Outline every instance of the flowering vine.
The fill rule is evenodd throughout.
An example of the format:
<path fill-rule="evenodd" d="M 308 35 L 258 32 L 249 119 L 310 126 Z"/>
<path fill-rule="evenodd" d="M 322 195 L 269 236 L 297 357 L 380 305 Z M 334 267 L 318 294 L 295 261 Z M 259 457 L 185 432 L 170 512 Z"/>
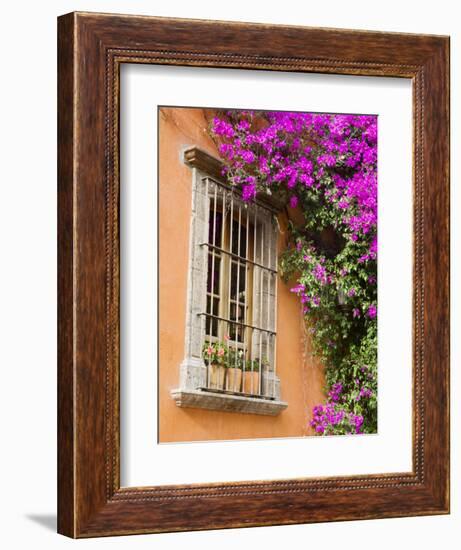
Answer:
<path fill-rule="evenodd" d="M 275 195 L 286 204 L 287 211 L 299 209 L 305 219 L 296 225 L 290 222 L 287 246 L 279 261 L 280 272 L 286 281 L 296 281 L 290 290 L 299 296 L 316 352 L 322 359 L 326 368 L 327 400 L 313 408 L 311 425 L 317 434 L 374 433 L 377 429 L 377 121 L 377 116 L 282 112 L 226 111 L 219 114 L 212 122 L 211 133 L 217 139 L 220 153 L 225 161 L 224 171 L 230 183 L 240 189 L 244 201 L 250 202 L 259 194 Z"/>

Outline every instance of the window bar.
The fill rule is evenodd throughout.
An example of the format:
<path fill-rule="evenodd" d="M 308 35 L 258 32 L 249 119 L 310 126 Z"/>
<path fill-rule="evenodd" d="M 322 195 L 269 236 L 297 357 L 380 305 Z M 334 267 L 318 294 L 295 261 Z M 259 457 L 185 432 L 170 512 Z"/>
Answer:
<path fill-rule="evenodd" d="M 256 263 L 257 241 L 256 239 L 257 233 L 257 207 L 255 204 L 254 209 L 254 221 L 253 258 L 255 265 L 253 272 L 253 302 L 256 302 L 255 298 L 254 293 L 256 286 L 256 278 L 257 274 Z M 252 337 L 251 360 L 251 366 L 252 378 L 253 380 L 253 375 L 254 367 L 253 362 L 255 358 L 255 354 L 256 336 L 255 331 L 252 330 Z M 261 371 L 258 378 L 261 379 Z M 260 389 L 260 383 L 258 380 L 258 386 Z M 258 393 L 261 394 L 260 390 Z M 254 311 L 254 304 L 253 309 Z"/>
<path fill-rule="evenodd" d="M 269 329 L 271 325 L 270 323 L 271 301 L 271 275 L 269 271 L 267 271 L 267 292 L 268 296 L 266 301 L 267 305 L 266 328 Z M 266 332 L 266 346 L 268 365 L 268 372 L 270 372 L 271 349 L 270 348 L 271 342 L 269 338 L 269 333 Z M 268 238 L 268 257 L 267 266 L 270 267 L 271 265 L 271 254 L 272 236 L 269 231 Z M 272 381 L 272 397 L 275 397 L 274 386 L 274 381 Z"/>
<path fill-rule="evenodd" d="M 212 254 L 211 261 L 211 269 L 210 292 L 210 312 L 211 316 L 209 318 L 209 343 L 211 344 L 213 340 L 214 324 L 214 320 L 212 316 L 214 311 L 214 280 L 215 258 L 215 252 L 214 250 L 210 253 Z M 217 185 L 214 185 L 213 208 L 213 213 L 212 240 L 213 245 L 215 244 L 216 222 L 217 189 Z M 219 389 L 219 368 L 215 375 L 215 384 Z"/>
<path fill-rule="evenodd" d="M 239 322 L 240 302 L 240 297 L 239 293 L 240 289 L 240 258 L 237 261 L 237 274 L 236 293 L 235 297 L 236 305 L 236 321 Z M 237 248 L 238 255 L 240 256 L 241 237 L 241 204 L 239 201 L 238 229 L 238 232 L 236 240 Z M 240 328 L 237 323 L 236 329 L 236 347 L 238 348 L 239 339 L 240 333 Z M 238 361 L 240 349 L 238 349 L 235 359 L 235 367 L 238 367 Z M 237 377 L 234 371 L 234 382 L 233 387 L 235 393 L 236 390 L 236 381 Z"/>
<path fill-rule="evenodd" d="M 253 325 L 244 323 L 243 321 L 239 321 L 238 323 L 235 321 L 212 314 L 208 313 L 201 313 L 198 315 L 202 315 L 207 317 L 211 317 L 219 321 L 226 322 L 227 322 L 233 325 L 238 325 L 241 327 L 246 327 L 253 330 L 257 331 L 261 330 L 261 332 L 267 332 L 267 333 L 275 335 L 275 334 L 276 333 L 271 330 L 265 329 L 260 329 L 260 327 Z"/>
<path fill-rule="evenodd" d="M 244 352 L 243 357 L 242 382 L 242 392 L 244 389 L 244 377 L 247 364 L 247 350 L 248 346 L 247 343 L 249 330 L 248 332 L 245 326 L 243 330 L 243 348 Z M 248 263 L 245 263 L 245 267 L 244 274 L 245 272 L 244 293 L 244 323 L 247 323 L 248 319 L 247 308 L 248 282 L 248 270 L 249 268 Z M 247 205 L 246 212 L 246 228 L 245 251 L 245 259 L 247 262 L 248 258 L 249 230 L 250 226 L 249 221 L 249 210 Z M 253 393 L 252 383 L 253 383 L 251 378 L 251 385 L 250 392 Z"/>
<path fill-rule="evenodd" d="M 260 295 L 259 327 L 260 327 L 259 334 L 259 370 L 260 374 L 259 379 L 259 393 L 262 394 L 262 376 L 263 372 L 262 365 L 262 340 L 263 318 L 263 292 L 264 274 L 264 270 L 260 268 L 260 283 L 259 287 Z M 264 225 L 261 228 L 261 264 L 264 265 Z"/>
<path fill-rule="evenodd" d="M 278 304 L 277 300 L 278 286 L 277 274 L 276 272 L 272 274 L 274 281 L 274 287 L 275 304 L 273 308 L 274 316 L 273 324 L 273 328 L 274 334 L 270 337 L 273 338 L 274 345 L 273 346 L 273 365 L 274 385 L 276 378 L 276 373 L 277 341 L 276 335 L 277 329 L 277 304 Z M 274 239 L 277 237 L 274 233 Z"/>
<path fill-rule="evenodd" d="M 233 259 L 247 262 L 247 263 L 259 268 L 262 268 L 269 272 L 276 273 L 276 270 L 263 265 L 248 258 L 246 259 L 242 256 L 236 255 L 238 254 L 233 253 L 226 249 L 218 246 L 214 246 L 210 243 L 200 243 L 200 247 L 206 245 L 211 250 L 215 250 L 220 253 L 225 255 Z"/>
<path fill-rule="evenodd" d="M 215 280 L 214 276 L 215 270 L 215 258 L 216 252 L 214 248 L 211 252 L 212 254 L 211 284 L 210 286 L 211 298 L 211 311 L 213 314 L 214 310 L 215 289 L 214 286 Z M 213 211 L 213 223 L 212 240 L 213 248 L 216 244 L 216 221 L 217 199 L 217 187 L 218 186 L 214 185 Z M 211 333 L 213 336 L 214 327 L 211 329 Z"/>
<path fill-rule="evenodd" d="M 228 316 L 228 321 L 227 325 L 229 329 L 229 337 L 231 334 L 231 325 L 229 321 L 231 320 L 231 290 L 232 268 L 232 258 L 229 258 L 229 266 L 228 289 Z M 231 203 L 230 205 L 229 222 L 229 249 L 232 250 L 233 234 L 233 225 L 234 203 L 234 195 L 232 191 L 230 199 Z M 235 339 L 236 331 L 234 337 L 234 353 L 236 353 L 236 344 Z M 229 339 L 229 349 L 231 349 L 231 339 Z"/>
<path fill-rule="evenodd" d="M 222 311 L 223 304 L 221 303 L 222 299 L 222 289 L 224 281 L 224 260 L 222 252 L 225 247 L 225 243 L 224 238 L 225 232 L 224 228 L 225 228 L 226 202 L 227 193 L 226 190 L 222 190 L 222 205 L 221 228 L 221 245 L 220 258 L 221 256 L 220 265 L 220 276 L 219 291 L 220 297 L 220 310 Z M 226 323 L 222 323 L 219 325 L 225 324 L 223 328 L 225 332 L 228 328 Z M 219 333 L 219 337 L 222 338 L 224 335 L 224 331 L 223 333 Z"/>
<path fill-rule="evenodd" d="M 206 217 L 207 221 L 206 230 L 207 240 L 208 242 L 209 224 L 209 185 L 208 179 L 206 179 L 205 186 L 205 196 L 206 194 L 205 202 L 207 214 Z M 202 348 L 201 352 L 203 358 L 203 348 L 205 343 L 206 337 L 206 331 L 207 315 L 202 315 L 201 336 Z M 203 264 L 204 262 L 203 270 L 204 274 L 208 272 L 208 261 L 209 250 L 207 246 L 203 256 Z M 206 369 L 205 386 L 209 388 L 209 364 L 206 364 Z M 206 285 L 205 290 L 205 311 L 208 312 L 207 287 Z"/>

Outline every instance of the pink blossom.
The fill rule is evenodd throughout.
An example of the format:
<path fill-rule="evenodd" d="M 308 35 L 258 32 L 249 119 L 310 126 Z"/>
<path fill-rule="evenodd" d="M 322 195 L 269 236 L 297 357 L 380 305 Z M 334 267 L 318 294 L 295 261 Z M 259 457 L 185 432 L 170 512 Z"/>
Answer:
<path fill-rule="evenodd" d="M 290 206 L 291 208 L 295 208 L 297 206 L 298 202 L 298 198 L 294 195 L 290 198 Z"/>

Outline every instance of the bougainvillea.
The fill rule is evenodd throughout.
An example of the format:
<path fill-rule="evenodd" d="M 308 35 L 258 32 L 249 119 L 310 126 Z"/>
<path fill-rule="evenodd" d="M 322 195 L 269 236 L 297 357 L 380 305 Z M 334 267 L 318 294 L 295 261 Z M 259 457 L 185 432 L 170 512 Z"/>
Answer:
<path fill-rule="evenodd" d="M 244 200 L 250 202 L 259 194 L 274 195 L 284 203 L 290 218 L 290 210 L 296 209 L 303 214 L 303 223 L 290 222 L 286 249 L 280 257 L 279 266 L 284 280 L 292 283 L 291 291 L 299 297 L 306 325 L 311 334 L 315 352 L 322 358 L 325 368 L 327 389 L 325 403 L 317 405 L 312 412 L 311 426 L 317 434 L 374 433 L 377 428 L 377 116 L 281 112 L 227 111 L 214 118 L 211 130 L 218 143 L 220 153 L 225 161 L 224 171 L 231 184 L 240 188 Z"/>

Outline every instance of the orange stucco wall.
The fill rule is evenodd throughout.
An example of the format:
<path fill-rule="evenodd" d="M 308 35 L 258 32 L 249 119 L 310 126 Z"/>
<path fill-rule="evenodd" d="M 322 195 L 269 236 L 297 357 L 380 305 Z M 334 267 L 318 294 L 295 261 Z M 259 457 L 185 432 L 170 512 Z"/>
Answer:
<path fill-rule="evenodd" d="M 159 441 L 163 442 L 303 436 L 313 434 L 309 424 L 312 407 L 324 399 L 323 390 L 324 382 L 323 371 L 318 361 L 312 357 L 309 339 L 305 330 L 298 299 L 281 280 L 278 281 L 277 338 L 277 373 L 280 378 L 282 399 L 288 402 L 288 408 L 276 417 L 195 409 L 178 408 L 170 395 L 170 391 L 179 385 L 179 366 L 184 357 L 184 342 L 185 334 L 192 176 L 190 168 L 183 163 L 182 153 L 187 147 L 197 146 L 218 157 L 215 145 L 207 133 L 209 112 L 199 109 L 177 108 L 160 108 L 159 113 L 159 345 Z M 283 248 L 285 219 L 280 216 L 281 231 L 278 248 Z"/>

